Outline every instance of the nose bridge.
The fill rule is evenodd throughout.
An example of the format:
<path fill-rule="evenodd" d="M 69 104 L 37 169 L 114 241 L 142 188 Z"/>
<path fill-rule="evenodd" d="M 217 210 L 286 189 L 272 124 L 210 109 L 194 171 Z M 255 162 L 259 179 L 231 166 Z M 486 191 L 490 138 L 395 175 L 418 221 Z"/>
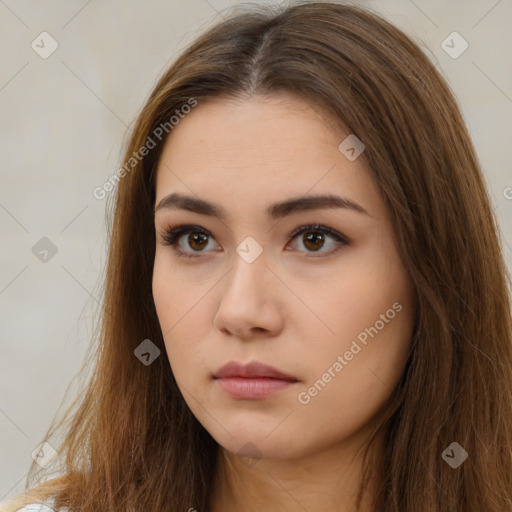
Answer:
<path fill-rule="evenodd" d="M 256 321 L 265 309 L 267 313 L 276 306 L 271 304 L 275 297 L 271 281 L 276 279 L 267 265 L 268 261 L 267 254 L 255 240 L 244 239 L 236 248 L 232 261 L 231 269 L 228 273 L 222 289 L 219 306 L 222 317 L 224 313 L 229 317 L 243 319 L 249 322 Z"/>
<path fill-rule="evenodd" d="M 241 293 L 256 295 L 262 291 L 260 289 L 267 280 L 266 274 L 270 272 L 267 266 L 267 258 L 262 246 L 252 237 L 246 237 L 236 248 L 233 260 L 233 265 L 228 277 L 228 284 L 227 285 L 230 290 L 226 290 L 227 294 L 231 290 L 237 295 Z"/>
<path fill-rule="evenodd" d="M 214 320 L 214 324 L 217 330 L 226 333 L 231 333 L 241 338 L 248 339 L 261 332 L 276 334 L 283 326 L 283 321 L 281 309 L 275 302 L 275 277 L 267 266 L 268 260 L 262 250 L 256 255 L 254 242 L 248 241 L 239 244 L 233 259 L 233 264 L 220 291 L 218 306 Z"/>

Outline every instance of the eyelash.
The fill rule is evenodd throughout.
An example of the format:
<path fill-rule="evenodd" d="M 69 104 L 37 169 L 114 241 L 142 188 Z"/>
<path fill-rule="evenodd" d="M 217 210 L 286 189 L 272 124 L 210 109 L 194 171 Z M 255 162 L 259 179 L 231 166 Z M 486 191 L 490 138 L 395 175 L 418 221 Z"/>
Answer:
<path fill-rule="evenodd" d="M 196 233 L 200 233 L 211 238 L 211 233 L 207 230 L 199 226 L 182 224 L 170 226 L 162 233 L 159 233 L 162 245 L 167 246 L 171 246 L 178 257 L 193 258 L 201 257 L 202 251 L 196 251 L 195 255 L 181 251 L 177 246 L 180 238 L 185 234 Z M 311 224 L 299 227 L 290 235 L 291 241 L 303 233 L 312 232 L 327 235 L 334 239 L 337 243 L 337 247 L 324 253 L 318 253 L 327 256 L 333 254 L 345 246 L 349 245 L 349 241 L 339 233 L 329 227 L 317 224 Z M 312 254 L 316 253 L 308 251 Z"/>

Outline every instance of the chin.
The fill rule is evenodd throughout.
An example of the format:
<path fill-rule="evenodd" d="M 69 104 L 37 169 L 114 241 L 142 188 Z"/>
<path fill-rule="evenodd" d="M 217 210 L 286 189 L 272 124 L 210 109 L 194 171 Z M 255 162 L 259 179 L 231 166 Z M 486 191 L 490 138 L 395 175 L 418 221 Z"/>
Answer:
<path fill-rule="evenodd" d="M 235 430 L 236 434 L 231 437 L 224 431 L 219 437 L 213 436 L 219 445 L 229 452 L 240 457 L 254 459 L 253 463 L 259 459 L 265 459 L 284 460 L 293 459 L 307 454 L 306 446 L 296 446 L 297 441 L 301 441 L 296 436 L 292 436 L 284 429 L 278 433 L 272 432 L 272 428 L 268 429 L 255 429 L 254 427 L 241 430 Z"/>

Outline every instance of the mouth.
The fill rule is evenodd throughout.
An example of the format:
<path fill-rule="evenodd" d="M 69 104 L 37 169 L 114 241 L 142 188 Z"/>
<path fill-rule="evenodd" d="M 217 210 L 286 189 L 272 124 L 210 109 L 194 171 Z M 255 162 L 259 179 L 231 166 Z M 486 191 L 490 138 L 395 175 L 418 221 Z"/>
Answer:
<path fill-rule="evenodd" d="M 252 362 L 246 365 L 233 361 L 231 361 L 218 370 L 213 376 L 219 387 L 233 398 L 240 399 L 262 399 L 287 388 L 298 382 L 298 379 L 269 365 L 257 362 Z"/>

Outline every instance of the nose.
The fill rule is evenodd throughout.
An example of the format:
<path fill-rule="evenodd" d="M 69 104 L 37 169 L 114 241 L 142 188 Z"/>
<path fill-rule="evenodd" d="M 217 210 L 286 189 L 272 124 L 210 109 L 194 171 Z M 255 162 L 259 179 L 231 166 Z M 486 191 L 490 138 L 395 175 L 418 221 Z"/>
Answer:
<path fill-rule="evenodd" d="M 253 338 L 270 337 L 278 335 L 283 326 L 283 306 L 280 300 L 284 286 L 267 263 L 264 252 L 254 261 L 250 264 L 237 254 L 235 254 L 233 266 L 226 276 L 218 290 L 219 296 L 219 304 L 213 322 L 214 328 L 226 335 L 231 335 L 246 340 Z"/>

